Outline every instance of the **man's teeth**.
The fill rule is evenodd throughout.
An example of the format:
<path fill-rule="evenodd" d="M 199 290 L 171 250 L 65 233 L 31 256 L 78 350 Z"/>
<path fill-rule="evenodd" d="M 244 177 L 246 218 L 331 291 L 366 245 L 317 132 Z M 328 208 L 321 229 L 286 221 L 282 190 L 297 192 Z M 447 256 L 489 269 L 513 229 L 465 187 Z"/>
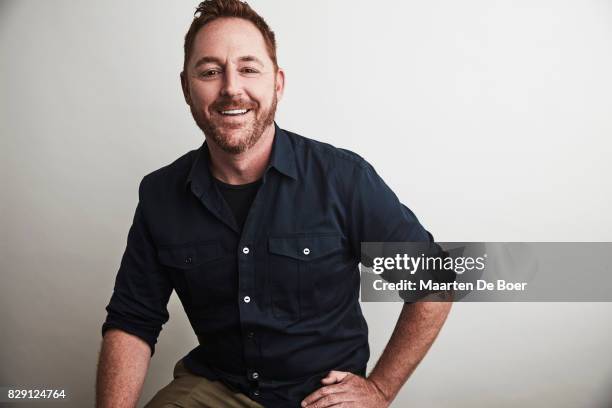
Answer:
<path fill-rule="evenodd" d="M 234 110 L 225 110 L 220 112 L 224 115 L 237 115 L 244 114 L 249 110 L 245 109 L 236 109 Z"/>

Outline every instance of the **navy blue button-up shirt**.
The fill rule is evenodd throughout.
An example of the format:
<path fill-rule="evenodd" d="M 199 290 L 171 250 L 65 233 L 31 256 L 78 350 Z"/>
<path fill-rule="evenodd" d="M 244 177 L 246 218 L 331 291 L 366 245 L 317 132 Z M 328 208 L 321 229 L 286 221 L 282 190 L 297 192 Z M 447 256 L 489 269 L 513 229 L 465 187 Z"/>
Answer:
<path fill-rule="evenodd" d="M 422 227 L 413 213 L 403 205 L 370 165 L 357 154 L 283 130 L 276 125 L 271 157 L 243 228 L 237 225 L 210 172 L 207 143 L 144 177 L 139 188 L 139 200 L 103 328 L 117 328 L 140 337 L 150 345 L 152 354 L 162 326 L 168 319 L 167 304 L 171 292 L 175 290 L 182 303 L 200 344 L 184 358 L 185 365 L 191 372 L 222 382 L 266 406 L 297 406 L 304 397 L 321 386 L 320 380 L 332 369 L 364 374 L 369 355 L 367 326 L 359 304 L 359 268 L 361 242 L 433 241 L 431 235 Z"/>

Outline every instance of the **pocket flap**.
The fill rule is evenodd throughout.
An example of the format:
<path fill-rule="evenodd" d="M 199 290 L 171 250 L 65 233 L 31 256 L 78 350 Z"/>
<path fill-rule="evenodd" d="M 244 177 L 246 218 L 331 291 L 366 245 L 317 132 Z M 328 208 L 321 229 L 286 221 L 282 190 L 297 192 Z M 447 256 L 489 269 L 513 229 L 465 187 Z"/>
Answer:
<path fill-rule="evenodd" d="M 304 261 L 313 260 L 328 255 L 341 249 L 341 236 L 338 234 L 328 235 L 306 235 L 283 237 L 270 237 L 268 241 L 268 248 L 270 253 L 281 255 Z"/>
<path fill-rule="evenodd" d="M 216 242 L 209 242 L 205 243 L 202 243 L 177 247 L 161 247 L 158 252 L 158 257 L 161 264 L 175 268 L 184 269 L 188 269 L 196 267 L 206 262 L 219 258 L 221 255 L 220 245 Z"/>

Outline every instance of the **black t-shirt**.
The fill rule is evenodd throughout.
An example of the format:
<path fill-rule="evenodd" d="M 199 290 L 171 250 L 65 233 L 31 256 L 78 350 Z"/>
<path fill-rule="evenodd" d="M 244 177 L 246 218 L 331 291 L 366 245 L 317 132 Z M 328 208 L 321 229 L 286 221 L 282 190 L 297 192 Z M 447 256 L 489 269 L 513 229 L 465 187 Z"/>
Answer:
<path fill-rule="evenodd" d="M 236 185 L 227 184 L 215 178 L 215 181 L 222 195 L 229 206 L 240 229 L 242 229 L 250 208 L 253 201 L 261 184 L 261 179 L 251 183 Z"/>

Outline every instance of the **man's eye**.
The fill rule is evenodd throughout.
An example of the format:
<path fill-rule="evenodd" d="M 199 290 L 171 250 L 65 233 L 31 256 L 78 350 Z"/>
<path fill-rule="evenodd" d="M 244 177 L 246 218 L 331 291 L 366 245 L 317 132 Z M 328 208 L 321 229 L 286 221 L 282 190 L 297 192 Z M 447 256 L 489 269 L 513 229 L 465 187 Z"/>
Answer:
<path fill-rule="evenodd" d="M 242 69 L 242 72 L 248 74 L 255 74 L 259 73 L 259 71 L 253 68 L 252 68 L 247 67 Z"/>
<path fill-rule="evenodd" d="M 221 72 L 217 70 L 208 70 L 203 72 L 200 75 L 203 77 L 213 77 L 219 74 Z"/>

